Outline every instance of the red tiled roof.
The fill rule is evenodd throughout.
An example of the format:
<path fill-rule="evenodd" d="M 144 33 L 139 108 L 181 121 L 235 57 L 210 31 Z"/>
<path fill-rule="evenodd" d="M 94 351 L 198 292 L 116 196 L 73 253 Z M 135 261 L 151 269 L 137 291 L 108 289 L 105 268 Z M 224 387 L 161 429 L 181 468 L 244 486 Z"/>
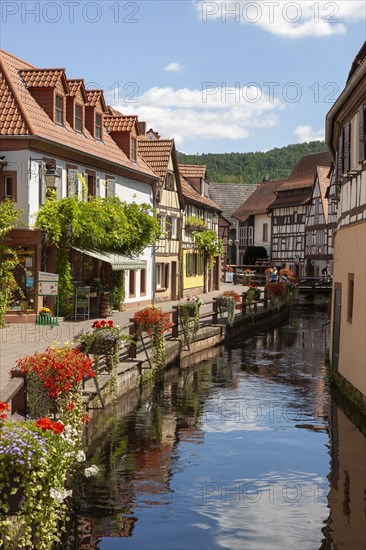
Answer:
<path fill-rule="evenodd" d="M 287 180 L 286 184 L 281 186 L 281 191 L 299 188 L 312 187 L 314 182 L 317 166 L 330 166 L 331 162 L 331 158 L 329 152 L 329 151 L 302 156 Z"/>
<path fill-rule="evenodd" d="M 0 135 L 29 135 L 31 132 L 30 128 L 23 113 L 14 96 L 14 91 L 12 90 L 11 83 L 6 79 L 5 74 L 6 70 L 3 66 L 1 59 L 0 62 L 1 66 L 0 87 Z"/>
<path fill-rule="evenodd" d="M 188 182 L 180 172 L 180 178 L 181 186 L 184 198 L 189 201 L 202 205 L 207 206 L 217 211 L 221 212 L 220 208 L 215 202 L 208 198 L 199 194 Z"/>
<path fill-rule="evenodd" d="M 206 174 L 206 165 L 197 165 L 179 164 L 179 170 L 183 176 L 183 177 L 188 179 L 191 178 L 205 178 Z"/>
<path fill-rule="evenodd" d="M 84 83 L 83 79 L 67 79 L 67 81 L 69 89 L 69 94 L 67 95 L 74 96 L 75 96 L 82 84 L 83 86 L 84 84 Z"/>
<path fill-rule="evenodd" d="M 29 64 L 2 50 L 0 61 L 2 70 L 0 76 L 0 88 L 4 93 L 1 97 L 0 104 L 1 108 L 0 115 L 1 124 L 0 129 L 0 135 L 27 135 L 32 134 L 48 141 L 76 151 L 79 151 L 114 164 L 133 170 L 137 177 L 138 172 L 156 179 L 156 175 L 139 156 L 136 162 L 130 161 L 107 132 L 103 133 L 103 141 L 95 140 L 85 127 L 82 134 L 76 131 L 66 121 L 63 127 L 54 123 L 28 90 L 20 76 L 20 71 L 26 73 L 35 72 Z M 38 70 L 39 73 L 50 72 L 48 68 L 46 71 Z M 56 73 L 61 70 L 55 69 Z"/>
<path fill-rule="evenodd" d="M 104 124 L 109 132 L 130 132 L 137 123 L 138 117 L 136 116 L 127 116 L 105 115 L 103 121 L 104 119 Z"/>
<path fill-rule="evenodd" d="M 151 140 L 143 136 L 139 136 L 138 141 L 138 151 L 141 156 L 160 178 L 164 182 L 174 142 L 173 140 Z"/>
<path fill-rule="evenodd" d="M 320 190 L 324 213 L 326 222 L 328 217 L 328 201 L 326 198 L 326 193 L 328 188 L 330 184 L 329 171 L 329 166 L 317 166 L 317 172 Z"/>
<path fill-rule="evenodd" d="M 33 68 L 29 69 L 20 70 L 20 74 L 27 88 L 51 87 L 54 88 L 58 83 L 60 79 L 63 79 L 67 86 L 65 74 L 65 69 L 37 69 Z"/>
<path fill-rule="evenodd" d="M 275 181 L 271 181 L 259 183 L 256 189 L 234 214 L 236 218 L 244 222 L 250 215 L 254 215 L 266 213 L 269 206 L 273 203 L 276 198 L 275 191 L 279 189 L 286 180 L 279 180 Z"/>
<path fill-rule="evenodd" d="M 303 205 L 310 202 L 312 194 L 312 187 L 308 187 L 299 190 L 299 192 L 295 195 L 279 194 L 271 204 L 269 208 L 271 210 L 278 208 L 286 207 Z"/>
<path fill-rule="evenodd" d="M 101 102 L 103 109 L 106 113 L 107 107 L 105 103 L 103 90 L 86 90 L 87 100 L 88 107 L 89 106 L 95 107 L 99 101 Z"/>

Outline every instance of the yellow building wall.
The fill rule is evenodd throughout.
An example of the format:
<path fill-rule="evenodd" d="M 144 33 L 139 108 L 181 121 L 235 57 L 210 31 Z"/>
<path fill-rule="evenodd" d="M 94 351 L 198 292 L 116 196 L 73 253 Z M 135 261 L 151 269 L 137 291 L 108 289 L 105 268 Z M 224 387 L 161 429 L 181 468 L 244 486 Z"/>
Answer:
<path fill-rule="evenodd" d="M 333 284 L 342 283 L 341 327 L 340 334 L 339 367 L 337 371 L 364 395 L 366 395 L 366 286 L 365 282 L 366 272 L 366 221 L 349 226 L 340 228 L 335 235 L 334 247 Z M 348 307 L 348 273 L 354 273 L 354 294 L 352 323 L 347 321 Z M 334 299 L 331 306 L 334 308 Z"/>
<path fill-rule="evenodd" d="M 190 253 L 194 253 L 198 251 L 197 250 L 192 248 L 193 249 L 188 249 L 183 251 L 183 290 L 187 290 L 199 287 L 204 287 L 204 274 L 196 276 L 192 276 L 188 277 L 186 275 L 186 255 Z"/>

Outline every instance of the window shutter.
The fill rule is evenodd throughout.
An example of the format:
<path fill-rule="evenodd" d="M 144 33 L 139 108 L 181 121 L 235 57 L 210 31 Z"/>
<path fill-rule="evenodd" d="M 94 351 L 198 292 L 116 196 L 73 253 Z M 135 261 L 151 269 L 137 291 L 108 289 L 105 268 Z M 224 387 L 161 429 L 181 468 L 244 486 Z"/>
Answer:
<path fill-rule="evenodd" d="M 344 157 L 343 153 L 344 149 L 344 132 L 342 128 L 341 133 L 339 140 L 338 153 L 338 177 L 337 184 L 339 180 L 340 181 L 344 171 L 343 169 L 344 165 Z"/>
<path fill-rule="evenodd" d="M 170 239 L 171 239 L 172 235 L 172 218 L 171 216 L 167 216 L 166 219 L 166 226 L 167 238 Z"/>
<path fill-rule="evenodd" d="M 39 166 L 38 170 L 40 171 L 38 172 L 39 178 L 39 200 L 41 206 L 45 203 L 46 195 L 46 182 L 45 180 L 46 166 L 44 162 L 42 162 Z"/>
<path fill-rule="evenodd" d="M 189 257 L 188 252 L 185 257 L 186 263 L 185 261 L 186 265 L 185 267 L 186 269 L 186 276 L 189 276 L 189 272 L 188 257 L 188 255 Z"/>
<path fill-rule="evenodd" d="M 359 159 L 358 159 L 360 163 L 366 159 L 366 136 L 365 129 L 366 123 L 365 125 L 366 119 L 366 106 L 362 105 L 359 109 L 358 115 L 359 143 Z"/>
<path fill-rule="evenodd" d="M 111 178 L 107 179 L 106 180 L 106 194 L 107 198 L 113 198 L 115 195 L 115 180 Z"/>
<path fill-rule="evenodd" d="M 351 124 L 347 123 L 344 128 L 344 164 L 343 168 L 345 173 L 349 172 L 350 168 L 350 148 L 351 128 Z"/>
<path fill-rule="evenodd" d="M 77 170 L 71 169 L 70 169 L 68 171 L 67 178 L 68 176 L 67 185 L 67 196 L 69 197 L 74 196 L 78 194 L 78 181 Z"/>
<path fill-rule="evenodd" d="M 166 264 L 165 265 L 165 288 L 168 289 L 169 287 L 169 279 L 170 273 L 169 269 L 170 265 L 168 263 Z"/>

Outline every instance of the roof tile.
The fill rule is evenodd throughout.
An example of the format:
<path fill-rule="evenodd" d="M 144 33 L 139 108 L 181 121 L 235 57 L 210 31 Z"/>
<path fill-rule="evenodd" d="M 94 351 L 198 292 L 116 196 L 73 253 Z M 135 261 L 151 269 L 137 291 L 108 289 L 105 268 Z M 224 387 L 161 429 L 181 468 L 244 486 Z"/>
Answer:
<path fill-rule="evenodd" d="M 103 135 L 103 141 L 94 139 L 86 128 L 82 133 L 76 132 L 66 121 L 63 127 L 55 124 L 30 93 L 19 73 L 26 75 L 29 83 L 42 82 L 45 77 L 45 85 L 49 86 L 53 78 L 59 78 L 63 69 L 55 69 L 37 70 L 27 63 L 6 52 L 1 49 L 1 61 L 2 71 L 0 83 L 2 92 L 0 100 L 0 114 L 1 126 L 0 133 L 4 135 L 26 135 L 33 134 L 43 139 L 77 151 L 81 151 L 87 154 L 132 170 L 137 174 L 138 172 L 156 179 L 156 175 L 139 156 L 136 162 L 131 161 L 117 145 L 110 135 L 106 131 Z"/>
<path fill-rule="evenodd" d="M 141 156 L 160 178 L 164 182 L 173 146 L 173 140 L 151 140 L 143 136 L 139 136 L 138 141 L 138 151 Z"/>
<path fill-rule="evenodd" d="M 109 132 L 130 132 L 136 124 L 138 117 L 136 116 L 124 116 L 108 115 L 104 115 L 104 124 Z"/>
<path fill-rule="evenodd" d="M 209 198 L 201 195 L 191 186 L 180 172 L 180 178 L 181 186 L 184 198 L 188 200 L 202 205 L 207 206 L 217 211 L 221 212 L 221 208 L 213 201 Z"/>
<path fill-rule="evenodd" d="M 179 164 L 179 170 L 185 179 L 186 178 L 205 178 L 206 176 L 206 172 L 207 170 L 206 165 L 197 165 Z"/>
<path fill-rule="evenodd" d="M 59 80 L 63 77 L 65 73 L 64 69 L 27 69 L 25 70 L 20 70 L 20 74 L 27 88 L 50 87 L 54 87 L 58 84 Z"/>

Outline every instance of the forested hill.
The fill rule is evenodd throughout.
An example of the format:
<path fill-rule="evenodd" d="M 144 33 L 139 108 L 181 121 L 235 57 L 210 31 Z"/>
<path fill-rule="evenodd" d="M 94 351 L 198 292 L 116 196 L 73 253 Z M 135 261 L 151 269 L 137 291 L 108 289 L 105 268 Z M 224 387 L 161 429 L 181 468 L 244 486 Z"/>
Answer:
<path fill-rule="evenodd" d="M 270 180 L 276 180 L 283 179 L 289 176 L 298 160 L 305 155 L 320 152 L 327 150 L 327 145 L 323 142 L 316 141 L 307 143 L 289 145 L 282 148 L 277 148 L 264 152 L 242 153 L 231 153 L 219 154 L 213 153 L 197 155 L 188 155 L 178 152 L 178 162 L 184 164 L 205 164 L 207 167 L 209 181 L 213 182 L 232 183 L 244 183 L 248 184 L 262 181 L 265 176 L 268 176 Z"/>

